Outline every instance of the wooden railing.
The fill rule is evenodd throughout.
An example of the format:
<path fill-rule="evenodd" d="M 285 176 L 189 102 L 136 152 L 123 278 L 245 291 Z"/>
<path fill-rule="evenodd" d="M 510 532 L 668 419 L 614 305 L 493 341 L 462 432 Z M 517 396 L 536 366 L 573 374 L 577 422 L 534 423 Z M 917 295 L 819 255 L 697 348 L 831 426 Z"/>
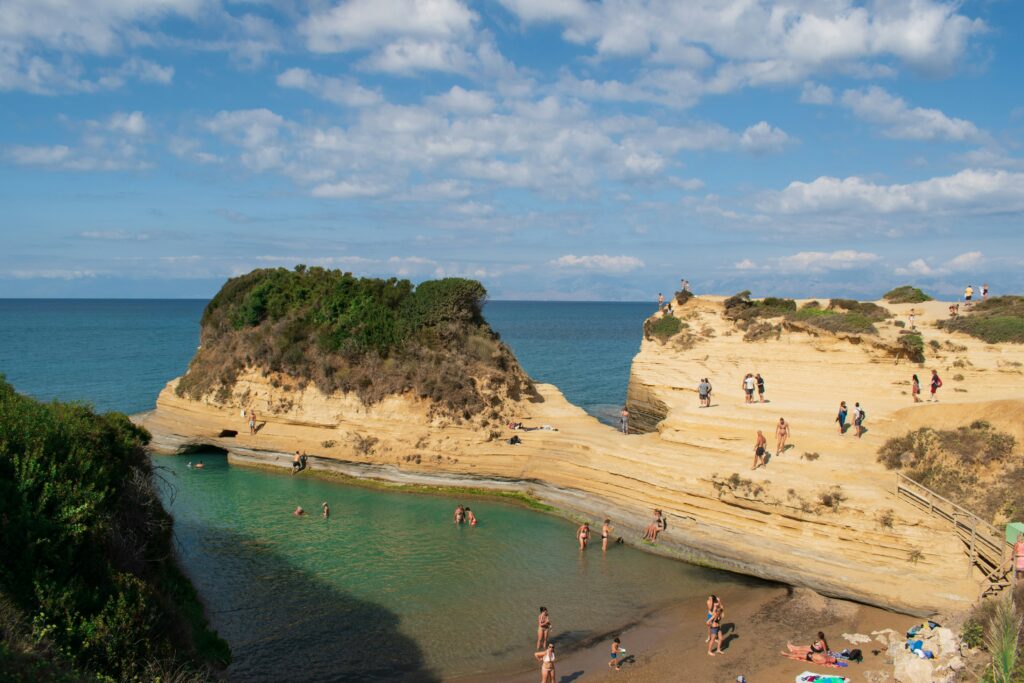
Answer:
<path fill-rule="evenodd" d="M 1006 542 L 1002 531 L 990 523 L 905 475 L 897 473 L 896 493 L 897 497 L 950 522 L 957 534 L 965 544 L 970 560 L 969 567 L 977 566 L 985 576 L 980 588 L 982 597 L 998 592 L 1008 585 L 1012 566 L 1010 547 Z"/>

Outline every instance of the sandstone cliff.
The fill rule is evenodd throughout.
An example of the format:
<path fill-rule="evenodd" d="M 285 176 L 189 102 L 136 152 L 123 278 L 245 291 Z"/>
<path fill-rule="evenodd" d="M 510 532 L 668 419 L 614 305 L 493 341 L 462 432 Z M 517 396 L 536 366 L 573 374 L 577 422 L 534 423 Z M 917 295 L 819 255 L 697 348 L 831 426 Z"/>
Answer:
<path fill-rule="evenodd" d="M 250 368 L 240 371 L 231 394 L 193 399 L 179 394 L 175 379 L 161 393 L 155 411 L 140 418 L 154 436 L 153 449 L 169 454 L 202 444 L 226 449 L 233 463 L 258 462 L 287 467 L 296 448 L 310 453 L 311 467 L 395 481 L 471 485 L 523 491 L 571 513 L 596 519 L 609 515 L 626 538 L 636 543 L 653 507 L 666 511 L 670 525 L 652 551 L 818 590 L 823 593 L 919 614 L 967 606 L 978 594 L 980 580 L 949 525 L 895 499 L 895 477 L 876 462 L 875 451 L 886 437 L 916 424 L 986 411 L 979 402 L 1004 398 L 998 412 L 1012 415 L 1005 403 L 1016 395 L 1024 352 L 1018 347 L 991 346 L 934 328 L 948 305 L 937 302 L 915 305 L 927 345 L 925 367 L 894 357 L 887 342 L 897 340 L 898 328 L 883 322 L 876 338 L 860 339 L 783 326 L 762 341 L 745 341 L 733 322 L 724 317 L 721 298 L 694 298 L 678 312 L 688 325 L 685 332 L 665 342 L 645 340 L 633 365 L 628 397 L 633 427 L 649 433 L 622 435 L 570 404 L 553 385 L 537 385 L 537 396 L 505 406 L 529 427 L 554 427 L 519 433 L 522 445 L 507 444 L 511 431 L 438 416 L 426 400 L 403 394 L 366 405 L 352 394 L 331 394 Z M 791 448 L 754 473 L 750 471 L 755 433 L 760 428 L 774 447 L 774 427 L 781 415 L 792 425 Z M 910 405 L 909 379 L 935 365 L 945 376 L 941 404 Z M 861 401 L 869 415 L 865 437 L 837 434 L 833 420 L 839 400 Z M 767 404 L 744 405 L 740 382 L 747 372 L 759 372 L 767 379 Z M 698 408 L 696 383 L 709 376 L 715 388 L 712 408 Z M 251 436 L 239 411 L 255 406 L 263 426 Z M 895 314 L 905 314 L 911 305 L 887 305 Z"/>

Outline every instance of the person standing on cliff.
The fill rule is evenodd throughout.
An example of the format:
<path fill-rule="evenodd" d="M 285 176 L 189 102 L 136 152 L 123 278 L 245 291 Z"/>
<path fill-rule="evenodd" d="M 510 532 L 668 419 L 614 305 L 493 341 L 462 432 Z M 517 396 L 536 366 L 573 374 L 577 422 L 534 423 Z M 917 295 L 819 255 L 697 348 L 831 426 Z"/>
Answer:
<path fill-rule="evenodd" d="M 703 377 L 698 385 L 698 392 L 700 403 L 700 407 L 710 407 L 710 398 L 711 386 L 707 379 Z"/>
<path fill-rule="evenodd" d="M 761 466 L 766 466 L 765 458 L 766 448 L 766 439 L 761 430 L 757 430 L 757 438 L 754 450 L 755 454 L 754 461 L 754 466 L 750 469 L 755 470 Z"/>
<path fill-rule="evenodd" d="M 658 309 L 659 311 L 663 309 L 665 298 L 663 294 L 659 292 L 658 299 Z"/>
<path fill-rule="evenodd" d="M 627 407 L 623 406 L 620 412 L 620 431 L 624 434 L 629 434 L 629 412 Z"/>
<path fill-rule="evenodd" d="M 936 393 L 938 388 L 942 387 L 942 381 L 939 377 L 936 370 L 932 370 L 932 373 L 930 385 L 930 400 L 937 401 Z"/>
<path fill-rule="evenodd" d="M 847 405 L 845 401 L 841 401 L 838 413 L 835 421 L 839 424 L 839 433 L 844 436 L 846 429 L 846 421 L 848 413 Z"/>
<path fill-rule="evenodd" d="M 765 383 L 763 378 L 758 372 L 755 377 L 756 383 L 757 392 L 759 397 L 759 402 L 764 403 Z"/>
<path fill-rule="evenodd" d="M 1014 553 L 1014 573 L 1015 581 L 1020 581 L 1024 576 L 1024 534 L 1018 533 L 1016 542 L 1013 547 Z"/>
<path fill-rule="evenodd" d="M 783 453 L 786 447 L 786 442 L 791 434 L 789 424 L 781 416 L 776 428 L 777 446 L 775 455 L 778 456 Z"/>
<path fill-rule="evenodd" d="M 747 373 L 744 378 L 742 383 L 742 387 L 745 393 L 745 403 L 750 404 L 752 401 L 753 394 L 756 387 L 756 381 L 751 373 Z"/>

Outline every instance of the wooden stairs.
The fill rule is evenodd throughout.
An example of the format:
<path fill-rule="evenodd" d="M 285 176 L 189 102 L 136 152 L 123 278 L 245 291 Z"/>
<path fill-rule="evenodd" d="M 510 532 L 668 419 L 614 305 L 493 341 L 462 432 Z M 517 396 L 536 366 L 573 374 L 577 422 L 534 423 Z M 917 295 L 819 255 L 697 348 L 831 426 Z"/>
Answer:
<path fill-rule="evenodd" d="M 896 494 L 898 498 L 949 522 L 965 545 L 969 559 L 968 570 L 978 567 L 984 577 L 979 586 L 979 599 L 997 595 L 1012 585 L 1012 557 L 1011 546 L 1005 542 L 1004 534 L 993 525 L 908 477 L 897 472 Z"/>

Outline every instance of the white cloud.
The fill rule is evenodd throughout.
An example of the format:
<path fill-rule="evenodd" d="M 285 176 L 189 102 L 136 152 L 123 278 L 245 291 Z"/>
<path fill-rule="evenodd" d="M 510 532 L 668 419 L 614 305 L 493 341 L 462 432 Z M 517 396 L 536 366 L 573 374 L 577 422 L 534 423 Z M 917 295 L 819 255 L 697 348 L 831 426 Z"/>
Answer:
<path fill-rule="evenodd" d="M 950 259 L 939 266 L 931 266 L 926 260 L 921 258 L 913 260 L 904 267 L 897 267 L 894 272 L 898 275 L 905 275 L 926 277 L 930 276 L 935 277 L 974 270 L 981 266 L 985 261 L 983 253 L 979 251 L 972 251 L 963 253 Z"/>
<path fill-rule="evenodd" d="M 152 235 L 145 233 L 134 233 L 118 230 L 94 230 L 78 232 L 78 236 L 85 239 L 105 241 L 146 241 L 152 238 Z"/>
<path fill-rule="evenodd" d="M 18 269 L 6 271 L 6 275 L 15 279 L 53 279 L 68 280 L 89 279 L 94 278 L 102 273 L 94 270 L 82 269 Z"/>
<path fill-rule="evenodd" d="M 939 110 L 918 107 L 912 108 L 901 98 L 893 95 L 878 86 L 872 86 L 866 89 L 844 91 L 841 102 L 859 118 L 883 125 L 883 132 L 886 136 L 897 139 L 930 140 L 942 139 L 957 141 L 979 139 L 984 137 L 974 124 L 967 120 L 949 117 Z"/>
<path fill-rule="evenodd" d="M 946 269 L 953 272 L 969 270 L 979 267 L 983 263 L 984 259 L 982 252 L 978 251 L 972 251 L 958 255 L 947 262 Z"/>
<path fill-rule="evenodd" d="M 800 97 L 800 102 L 808 104 L 825 105 L 832 104 L 834 98 L 832 89 L 825 85 L 808 81 L 803 84 Z"/>
<path fill-rule="evenodd" d="M 745 271 L 749 271 L 758 269 L 758 265 L 750 259 L 744 259 L 734 264 L 734 268 L 738 270 Z"/>
<path fill-rule="evenodd" d="M 637 257 L 621 255 L 617 256 L 607 255 L 579 255 L 567 254 L 551 261 L 550 265 L 560 268 L 585 270 L 619 274 L 629 272 L 644 267 L 644 262 Z"/>
<path fill-rule="evenodd" d="M 116 132 L 120 132 L 132 136 L 138 136 L 144 134 L 147 129 L 147 124 L 143 113 L 139 111 L 134 111 L 130 113 L 118 112 L 112 115 L 109 121 L 108 126 L 109 130 Z"/>
<path fill-rule="evenodd" d="M 364 88 L 353 78 L 342 78 L 328 77 L 317 75 L 306 69 L 298 68 L 291 68 L 278 75 L 276 82 L 279 87 L 298 89 L 339 105 L 356 108 L 369 106 L 381 103 L 383 98 L 379 91 Z"/>
<path fill-rule="evenodd" d="M 742 149 L 756 154 L 780 151 L 790 140 L 788 134 L 784 131 L 769 124 L 764 120 L 747 128 L 740 137 L 739 144 Z"/>
<path fill-rule="evenodd" d="M 476 91 L 468 91 L 456 85 L 448 91 L 440 95 L 429 98 L 429 101 L 444 110 L 456 113 L 483 114 L 491 112 L 495 106 L 493 99 L 486 92 Z"/>
<path fill-rule="evenodd" d="M 13 146 L 8 152 L 8 156 L 17 164 L 31 166 L 55 166 L 61 164 L 69 157 L 71 150 L 68 146 L 62 145 L 52 146 Z"/>
<path fill-rule="evenodd" d="M 806 251 L 783 257 L 774 260 L 775 268 L 783 272 L 792 273 L 819 273 L 840 270 L 849 270 L 864 267 L 880 261 L 880 256 L 873 253 L 850 250 L 840 250 L 831 252 L 824 252 Z"/>
<path fill-rule="evenodd" d="M 899 275 L 926 276 L 934 274 L 936 271 L 929 265 L 925 259 L 918 258 L 912 261 L 905 267 L 899 267 L 895 269 L 895 273 Z"/>
<path fill-rule="evenodd" d="M 472 57 L 463 46 L 449 41 L 402 38 L 386 45 L 360 62 L 360 66 L 368 70 L 408 76 L 420 71 L 428 70 L 455 73 L 468 73 Z"/>
<path fill-rule="evenodd" d="M 345 180 L 333 183 L 326 183 L 318 185 L 312 189 L 311 194 L 316 197 L 325 198 L 356 198 L 375 197 L 386 193 L 389 189 L 387 185 L 369 182 L 353 180 Z"/>
<path fill-rule="evenodd" d="M 842 179 L 824 176 L 809 182 L 794 182 L 779 192 L 769 193 L 761 203 L 762 210 L 781 213 L 848 212 L 854 213 L 939 212 L 1000 213 L 1024 210 L 1024 173 L 1014 173 L 998 170 L 978 170 L 968 169 L 952 175 L 903 184 L 880 185 L 856 176 Z"/>

